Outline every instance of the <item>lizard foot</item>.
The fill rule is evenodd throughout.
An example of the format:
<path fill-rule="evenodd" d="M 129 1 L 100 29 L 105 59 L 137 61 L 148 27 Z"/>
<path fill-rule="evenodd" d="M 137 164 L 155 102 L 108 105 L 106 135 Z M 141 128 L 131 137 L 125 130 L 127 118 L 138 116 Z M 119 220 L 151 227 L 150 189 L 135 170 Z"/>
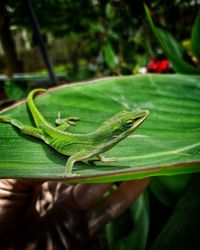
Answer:
<path fill-rule="evenodd" d="M 80 174 L 74 173 L 69 173 L 65 172 L 61 174 L 58 174 L 59 177 L 73 177 L 80 176 Z"/>
<path fill-rule="evenodd" d="M 58 112 L 58 115 L 56 121 L 55 121 L 57 125 L 59 125 L 66 124 L 75 126 L 76 125 L 76 121 L 78 121 L 81 119 L 78 117 L 73 117 L 63 118 L 65 119 L 61 118 L 61 112 Z"/>
<path fill-rule="evenodd" d="M 101 155 L 98 155 L 97 158 L 99 161 L 107 163 L 112 162 L 117 162 L 117 158 L 116 157 L 108 158 L 105 157 Z"/>

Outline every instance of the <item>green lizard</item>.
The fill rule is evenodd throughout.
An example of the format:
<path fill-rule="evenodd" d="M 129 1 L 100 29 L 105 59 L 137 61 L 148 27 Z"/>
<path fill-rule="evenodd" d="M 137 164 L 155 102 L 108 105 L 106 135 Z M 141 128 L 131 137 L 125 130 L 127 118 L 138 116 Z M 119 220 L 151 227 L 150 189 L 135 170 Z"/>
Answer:
<path fill-rule="evenodd" d="M 90 159 L 94 157 L 103 162 L 117 161 L 115 158 L 106 158 L 101 155 L 132 133 L 145 119 L 149 113 L 147 110 L 134 113 L 126 111 L 121 111 L 106 121 L 98 128 L 93 132 L 85 134 L 76 134 L 65 131 L 71 125 L 75 125 L 75 122 L 80 119 L 76 117 L 70 117 L 62 120 L 59 112 L 55 123 L 59 126 L 54 127 L 46 120 L 37 108 L 33 100 L 36 93 L 47 91 L 44 89 L 35 89 L 30 92 L 27 98 L 27 102 L 35 123 L 37 127 L 27 126 L 15 119 L 8 117 L 0 116 L 0 121 L 9 123 L 21 130 L 21 132 L 41 139 L 57 151 L 65 155 L 70 156 L 67 161 L 65 171 L 63 176 L 73 176 L 72 169 L 75 162 Z"/>

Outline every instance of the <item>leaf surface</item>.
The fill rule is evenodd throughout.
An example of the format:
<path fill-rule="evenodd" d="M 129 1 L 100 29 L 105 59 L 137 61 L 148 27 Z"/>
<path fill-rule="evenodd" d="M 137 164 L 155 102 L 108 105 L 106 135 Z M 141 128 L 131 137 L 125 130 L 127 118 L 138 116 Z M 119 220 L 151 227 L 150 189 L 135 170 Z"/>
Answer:
<path fill-rule="evenodd" d="M 77 116 L 81 119 L 76 126 L 71 126 L 70 131 L 76 133 L 87 133 L 93 131 L 103 122 L 121 110 L 135 110 L 148 109 L 150 114 L 143 124 L 130 136 L 105 153 L 106 157 L 117 157 L 118 161 L 110 163 L 92 162 L 88 164 L 80 162 L 75 164 L 73 171 L 81 176 L 70 178 L 70 182 L 105 182 L 143 178 L 148 176 L 165 175 L 173 175 L 187 173 L 200 172 L 200 77 L 196 76 L 176 75 L 150 75 L 122 77 L 112 77 L 89 82 L 63 86 L 55 88 L 40 96 L 36 97 L 35 102 L 41 112 L 48 121 L 54 124 L 58 111 L 62 112 L 62 117 Z M 0 123 L 0 177 L 61 179 L 60 174 L 64 172 L 67 157 L 57 152 L 42 141 L 27 135 L 22 135 L 18 129 L 14 128 L 9 124 Z M 27 108 L 25 103 L 22 102 L 0 113 L 3 115 L 15 118 L 28 125 L 34 125 L 31 115 Z"/>

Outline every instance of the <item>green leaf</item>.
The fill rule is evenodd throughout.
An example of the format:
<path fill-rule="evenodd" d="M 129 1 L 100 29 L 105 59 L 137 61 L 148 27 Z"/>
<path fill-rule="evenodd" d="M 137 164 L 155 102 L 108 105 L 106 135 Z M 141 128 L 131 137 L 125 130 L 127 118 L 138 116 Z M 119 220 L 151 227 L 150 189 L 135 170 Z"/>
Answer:
<path fill-rule="evenodd" d="M 105 11 L 106 13 L 106 17 L 110 19 L 114 19 L 115 15 L 115 10 L 112 5 L 112 4 L 108 2 L 106 5 Z"/>
<path fill-rule="evenodd" d="M 183 59 L 184 53 L 185 53 L 184 49 L 172 35 L 167 31 L 159 27 L 156 27 L 156 31 L 158 39 L 159 40 L 161 45 L 163 49 L 167 54 L 174 55 L 175 57 Z"/>
<path fill-rule="evenodd" d="M 195 22 L 192 29 L 192 51 L 195 56 L 197 56 L 198 59 L 200 59 L 200 13 L 199 13 L 196 18 Z"/>
<path fill-rule="evenodd" d="M 117 58 L 111 45 L 108 41 L 107 43 L 104 44 L 103 49 L 105 61 L 109 68 L 114 69 L 117 63 Z"/>
<path fill-rule="evenodd" d="M 150 188 L 153 193 L 157 198 L 160 201 L 164 204 L 170 207 L 174 207 L 174 206 L 177 202 L 178 199 L 188 183 L 188 182 L 190 179 L 191 175 L 188 175 L 184 174 L 186 175 L 172 176 L 161 176 L 153 178 L 153 179 L 150 184 Z"/>
<path fill-rule="evenodd" d="M 200 74 L 200 70 L 196 68 L 190 64 L 185 61 L 184 60 L 183 55 L 184 57 L 184 49 L 169 32 L 165 31 L 159 27 L 157 27 L 154 23 L 149 10 L 147 6 L 145 5 L 144 5 L 147 17 L 149 23 L 151 28 L 159 42 L 164 52 L 172 64 L 173 65 L 173 69 L 178 73 L 193 74 Z"/>
<path fill-rule="evenodd" d="M 105 230 L 107 242 L 107 248 L 110 250 L 114 250 L 115 248 L 115 240 L 114 236 L 115 230 L 114 231 L 115 227 L 114 222 L 116 221 L 112 221 L 112 222 L 107 223 L 105 229 L 107 230 Z"/>
<path fill-rule="evenodd" d="M 132 231 L 125 237 L 124 237 L 118 241 L 117 245 L 120 246 L 116 249 L 125 250 L 130 250 L 134 249 L 141 250 L 145 250 L 148 236 L 149 226 L 149 213 L 148 198 L 147 193 L 143 192 L 132 205 L 130 208 L 134 226 Z"/>
<path fill-rule="evenodd" d="M 200 212 L 199 214 L 200 208 L 200 175 L 198 174 L 191 179 L 190 183 L 177 204 L 175 208 L 173 213 L 166 224 L 163 229 L 158 236 L 150 249 L 153 250 L 179 250 L 177 249 L 186 250 L 190 249 L 195 250 L 200 249 L 199 230 Z"/>
<path fill-rule="evenodd" d="M 27 88 L 23 85 L 25 84 L 19 83 L 18 84 L 13 80 L 6 80 L 4 87 L 5 92 L 7 97 L 9 97 L 9 99 L 13 101 L 17 101 L 25 97 L 27 93 Z"/>
<path fill-rule="evenodd" d="M 76 163 L 72 171 L 81 175 L 69 180 L 76 182 L 104 182 L 144 178 L 148 176 L 167 175 L 172 175 L 196 172 L 200 172 L 200 76 L 182 75 L 150 75 L 107 78 L 80 84 L 67 85 L 55 88 L 43 95 L 39 96 L 35 99 L 38 108 L 48 121 L 54 124 L 58 111 L 61 111 L 63 117 L 76 116 L 81 118 L 76 127 L 72 126 L 71 131 L 81 133 L 87 133 L 93 131 L 103 122 L 121 110 L 133 110 L 148 109 L 150 114 L 143 124 L 130 136 L 104 154 L 108 157 L 117 157 L 119 161 L 110 163 L 90 162 L 90 164 Z M 60 179 L 59 175 L 64 172 L 67 157 L 58 153 L 40 140 L 27 135 L 23 135 L 9 124 L 0 123 L 0 177 L 15 177 Z M 27 110 L 25 103 L 21 102 L 0 114 L 15 118 L 28 125 L 34 124 L 30 114 Z"/>

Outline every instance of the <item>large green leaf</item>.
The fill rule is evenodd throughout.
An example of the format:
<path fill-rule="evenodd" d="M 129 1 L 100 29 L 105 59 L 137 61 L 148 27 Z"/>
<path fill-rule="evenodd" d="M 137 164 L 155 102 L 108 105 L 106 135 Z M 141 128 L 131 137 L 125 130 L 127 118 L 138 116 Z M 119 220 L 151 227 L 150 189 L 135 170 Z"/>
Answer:
<path fill-rule="evenodd" d="M 172 75 L 149 75 L 107 78 L 80 84 L 67 85 L 55 88 L 43 95 L 39 96 L 35 99 L 37 105 L 48 121 L 54 123 L 58 111 L 62 112 L 63 117 L 74 116 L 79 116 L 81 120 L 76 127 L 72 127 L 70 131 L 85 133 L 94 130 L 105 120 L 121 110 L 131 110 L 148 109 L 150 114 L 146 121 L 129 137 L 104 154 L 109 157 L 117 157 L 119 162 L 105 163 L 97 162 L 88 164 L 76 163 L 73 170 L 80 175 L 69 181 L 86 182 L 101 182 L 134 179 L 158 175 L 170 175 L 196 172 L 200 172 L 200 76 Z M 58 153 L 43 142 L 36 138 L 21 134 L 17 129 L 13 128 L 10 124 L 0 123 L 0 177 L 20 177 L 57 179 L 64 170 L 67 157 Z M 28 116 L 26 104 L 22 102 L 2 112 L 4 115 L 13 117 L 27 124 L 33 124 L 30 114 Z"/>

